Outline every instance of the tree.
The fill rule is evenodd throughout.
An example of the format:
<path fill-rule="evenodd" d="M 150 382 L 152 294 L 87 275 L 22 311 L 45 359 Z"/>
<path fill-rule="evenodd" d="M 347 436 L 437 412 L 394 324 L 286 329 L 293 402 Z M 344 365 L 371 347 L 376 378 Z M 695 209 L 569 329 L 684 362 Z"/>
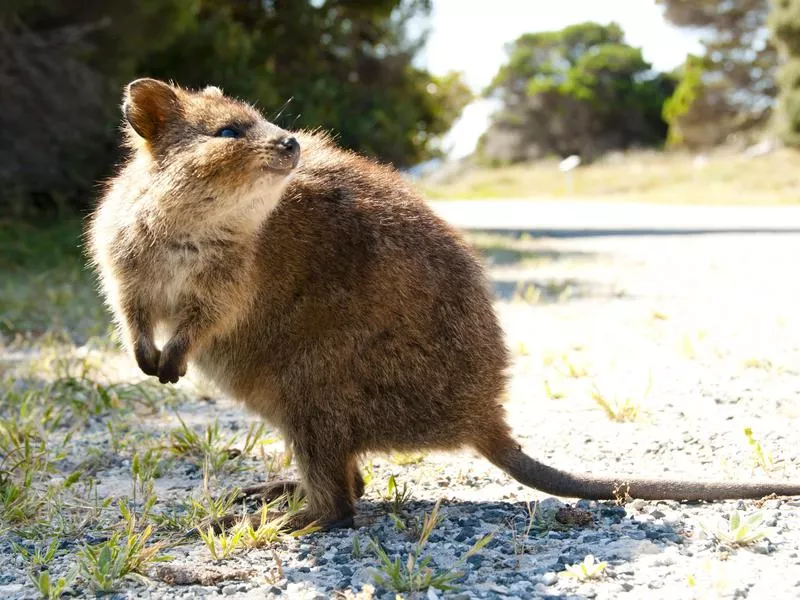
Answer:
<path fill-rule="evenodd" d="M 775 0 L 773 10 L 770 19 L 770 25 L 778 45 L 785 59 L 780 69 L 778 78 L 780 87 L 779 106 L 779 128 L 781 136 L 786 143 L 795 146 L 800 146 L 800 0 Z"/>
<path fill-rule="evenodd" d="M 669 146 L 696 149 L 712 147 L 724 142 L 730 133 L 736 129 L 735 123 L 740 116 L 736 109 L 727 102 L 728 85 L 722 80 L 708 75 L 711 69 L 710 60 L 702 56 L 689 55 L 677 76 L 679 81 L 674 93 L 664 104 L 663 115 L 669 127 L 667 142 Z"/>
<path fill-rule="evenodd" d="M 500 69 L 485 93 L 502 101 L 503 109 L 494 119 L 492 126 L 481 142 L 480 150 L 489 160 L 508 161 L 524 160 L 552 153 L 560 155 L 580 154 L 588 159 L 608 150 L 661 144 L 666 134 L 666 126 L 661 115 L 662 105 L 673 89 L 673 82 L 664 76 L 652 72 L 651 65 L 644 60 L 640 50 L 626 45 L 621 28 L 615 24 L 582 23 L 559 31 L 523 35 L 507 48 L 509 59 Z"/>
<path fill-rule="evenodd" d="M 671 129 L 670 140 L 694 147 L 715 145 L 726 141 L 732 134 L 745 133 L 758 129 L 767 123 L 770 117 L 777 91 L 775 76 L 777 61 L 776 47 L 770 41 L 767 20 L 770 8 L 770 0 L 657 0 L 664 8 L 665 18 L 676 25 L 696 30 L 702 35 L 704 50 L 702 56 L 689 56 L 681 71 L 682 77 L 687 78 L 678 85 L 679 98 L 667 109 Z"/>

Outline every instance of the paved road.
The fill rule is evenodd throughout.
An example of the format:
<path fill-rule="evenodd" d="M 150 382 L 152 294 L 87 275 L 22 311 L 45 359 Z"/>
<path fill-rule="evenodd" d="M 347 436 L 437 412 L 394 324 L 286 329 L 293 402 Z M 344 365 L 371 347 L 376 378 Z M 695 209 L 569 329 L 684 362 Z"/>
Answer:
<path fill-rule="evenodd" d="M 549 237 L 573 237 L 615 235 L 677 235 L 697 233 L 800 232 L 800 206 L 711 206 L 640 204 L 617 202 L 566 200 L 453 200 L 430 202 L 437 212 L 458 227 L 472 230 L 528 232 Z"/>

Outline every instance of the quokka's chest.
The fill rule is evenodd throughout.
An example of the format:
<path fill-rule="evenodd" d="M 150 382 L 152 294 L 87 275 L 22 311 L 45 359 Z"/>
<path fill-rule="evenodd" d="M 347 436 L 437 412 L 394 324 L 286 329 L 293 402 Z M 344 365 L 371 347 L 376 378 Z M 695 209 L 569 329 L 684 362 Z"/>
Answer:
<path fill-rule="evenodd" d="M 199 247 L 191 242 L 175 242 L 164 246 L 160 252 L 155 253 L 151 261 L 152 273 L 143 273 L 145 287 L 149 287 L 152 304 L 158 307 L 158 311 L 166 316 L 179 312 L 192 298 L 202 293 L 201 287 L 205 272 L 210 268 L 207 258 L 203 256 Z"/>

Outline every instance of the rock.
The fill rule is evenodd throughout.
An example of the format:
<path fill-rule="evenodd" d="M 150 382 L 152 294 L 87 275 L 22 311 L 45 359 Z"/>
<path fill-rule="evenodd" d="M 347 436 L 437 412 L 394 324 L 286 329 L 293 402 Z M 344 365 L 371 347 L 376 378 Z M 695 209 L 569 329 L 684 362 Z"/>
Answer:
<path fill-rule="evenodd" d="M 375 567 L 363 567 L 357 569 L 353 574 L 351 581 L 351 586 L 355 589 L 359 589 L 366 584 L 372 585 L 376 576 L 379 572 Z"/>
<path fill-rule="evenodd" d="M 763 540 L 758 543 L 751 546 L 752 551 L 758 554 L 767 555 L 774 551 L 774 546 L 767 540 Z"/>
<path fill-rule="evenodd" d="M 555 584 L 558 580 L 558 575 L 554 572 L 550 571 L 542 575 L 541 579 L 541 583 L 547 586 L 551 586 Z"/>
<path fill-rule="evenodd" d="M 484 562 L 485 558 L 479 554 L 474 554 L 476 555 L 470 556 L 467 560 L 467 564 L 479 569 Z"/>
<path fill-rule="evenodd" d="M 604 546 L 602 556 L 615 557 L 627 559 L 643 554 L 656 554 L 662 551 L 661 547 L 648 540 L 621 539 L 610 542 Z"/>

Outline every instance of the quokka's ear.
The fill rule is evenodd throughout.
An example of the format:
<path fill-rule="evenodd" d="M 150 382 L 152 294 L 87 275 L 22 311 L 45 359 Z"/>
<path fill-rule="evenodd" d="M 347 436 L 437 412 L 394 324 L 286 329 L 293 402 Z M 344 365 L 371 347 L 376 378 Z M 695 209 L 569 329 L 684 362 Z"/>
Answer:
<path fill-rule="evenodd" d="M 178 97 L 173 88 L 164 82 L 149 78 L 139 78 L 126 85 L 122 110 L 125 118 L 137 134 L 148 141 L 155 139 L 159 134 L 165 123 L 178 114 L 180 105 Z"/>

